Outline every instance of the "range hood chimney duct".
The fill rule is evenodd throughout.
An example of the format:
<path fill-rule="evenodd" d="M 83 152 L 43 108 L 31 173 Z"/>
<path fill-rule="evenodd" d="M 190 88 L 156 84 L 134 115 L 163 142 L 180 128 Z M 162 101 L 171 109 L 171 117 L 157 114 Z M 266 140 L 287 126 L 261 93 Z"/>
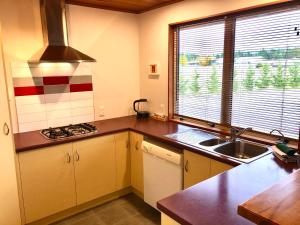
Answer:
<path fill-rule="evenodd" d="M 50 63 L 63 62 L 73 63 L 84 62 L 96 62 L 96 60 L 92 58 L 69 46 L 68 43 L 67 27 L 65 9 L 65 0 L 40 0 L 40 7 L 42 26 L 43 35 L 45 47 L 35 54 L 28 62 L 31 63 L 39 63 L 46 62 Z"/>

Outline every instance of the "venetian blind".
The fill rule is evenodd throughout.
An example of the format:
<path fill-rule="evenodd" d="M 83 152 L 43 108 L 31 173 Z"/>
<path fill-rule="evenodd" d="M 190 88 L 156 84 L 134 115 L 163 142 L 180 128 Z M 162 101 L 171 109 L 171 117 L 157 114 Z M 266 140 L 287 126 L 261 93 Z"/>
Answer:
<path fill-rule="evenodd" d="M 244 127 L 251 127 L 255 130 L 268 133 L 273 129 L 277 129 L 283 132 L 286 136 L 297 139 L 299 134 L 300 120 L 300 38 L 299 34 L 300 26 L 300 7 L 294 7 L 291 9 L 287 9 L 248 16 L 241 16 L 236 18 L 235 35 L 234 66 L 234 77 L 233 84 L 231 124 L 235 126 Z"/>
<path fill-rule="evenodd" d="M 219 123 L 221 116 L 222 80 L 223 71 L 224 43 L 224 31 L 225 27 L 224 20 L 219 20 L 206 23 L 178 27 L 176 32 L 175 45 L 177 48 L 176 54 L 177 56 L 175 64 L 176 75 L 175 106 L 174 110 L 176 115 L 181 116 Z"/>

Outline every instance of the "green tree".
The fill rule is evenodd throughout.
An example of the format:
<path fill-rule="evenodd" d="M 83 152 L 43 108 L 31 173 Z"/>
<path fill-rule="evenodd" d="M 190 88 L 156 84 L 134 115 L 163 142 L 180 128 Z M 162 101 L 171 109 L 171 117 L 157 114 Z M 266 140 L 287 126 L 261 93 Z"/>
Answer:
<path fill-rule="evenodd" d="M 288 69 L 289 71 L 289 86 L 293 88 L 297 88 L 300 87 L 300 65 L 299 63 L 295 63 L 292 67 L 291 65 Z"/>
<path fill-rule="evenodd" d="M 187 61 L 196 61 L 199 57 L 199 55 L 191 53 L 189 53 L 185 54 L 185 55 L 187 59 Z"/>
<path fill-rule="evenodd" d="M 208 81 L 207 82 L 207 88 L 210 94 L 211 93 L 217 93 L 219 90 L 219 80 L 216 68 L 214 65 L 212 68 L 212 72 L 210 77 Z"/>
<path fill-rule="evenodd" d="M 195 69 L 194 72 L 190 85 L 190 89 L 193 94 L 199 94 L 201 88 L 199 84 L 199 81 L 200 75 Z"/>
<path fill-rule="evenodd" d="M 183 95 L 186 94 L 186 93 L 188 89 L 188 80 L 184 78 L 185 77 L 181 74 L 179 74 L 179 83 L 178 81 L 179 87 L 179 94 Z"/>
<path fill-rule="evenodd" d="M 179 60 L 180 65 L 184 66 L 187 65 L 188 61 L 188 59 L 186 55 L 185 54 L 181 54 Z"/>
<path fill-rule="evenodd" d="M 254 78 L 255 74 L 255 70 L 254 70 L 252 65 L 249 65 L 246 75 L 246 77 L 243 81 L 243 87 L 248 91 L 252 91 L 254 88 L 255 82 Z"/>
<path fill-rule="evenodd" d="M 268 88 L 271 85 L 272 81 L 271 76 L 272 78 L 271 73 L 271 69 L 269 64 L 263 64 L 261 68 L 260 69 L 260 76 L 255 83 L 256 87 L 260 88 L 260 89 L 264 88 Z"/>
<path fill-rule="evenodd" d="M 275 74 L 274 73 L 272 77 L 273 79 L 273 86 L 277 88 L 284 88 L 286 86 L 287 82 L 287 80 L 284 75 L 283 67 L 280 63 L 277 68 L 277 70 Z"/>

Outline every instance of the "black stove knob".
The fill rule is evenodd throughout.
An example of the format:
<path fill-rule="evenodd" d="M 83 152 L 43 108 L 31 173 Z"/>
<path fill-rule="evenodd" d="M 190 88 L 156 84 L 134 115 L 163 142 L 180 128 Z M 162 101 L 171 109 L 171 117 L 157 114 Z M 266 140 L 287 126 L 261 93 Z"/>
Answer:
<path fill-rule="evenodd" d="M 91 124 L 86 123 L 86 127 L 87 126 L 93 130 L 96 130 L 96 126 L 95 126 Z"/>

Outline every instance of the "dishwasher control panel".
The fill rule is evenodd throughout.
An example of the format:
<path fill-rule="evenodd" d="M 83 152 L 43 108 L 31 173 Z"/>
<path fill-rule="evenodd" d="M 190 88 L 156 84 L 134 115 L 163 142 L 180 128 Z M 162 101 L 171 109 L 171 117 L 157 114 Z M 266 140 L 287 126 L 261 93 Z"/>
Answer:
<path fill-rule="evenodd" d="M 178 164 L 178 165 L 182 163 L 182 154 L 169 150 L 154 144 L 146 141 L 143 141 L 142 146 L 143 151 L 154 156 L 173 163 Z"/>

